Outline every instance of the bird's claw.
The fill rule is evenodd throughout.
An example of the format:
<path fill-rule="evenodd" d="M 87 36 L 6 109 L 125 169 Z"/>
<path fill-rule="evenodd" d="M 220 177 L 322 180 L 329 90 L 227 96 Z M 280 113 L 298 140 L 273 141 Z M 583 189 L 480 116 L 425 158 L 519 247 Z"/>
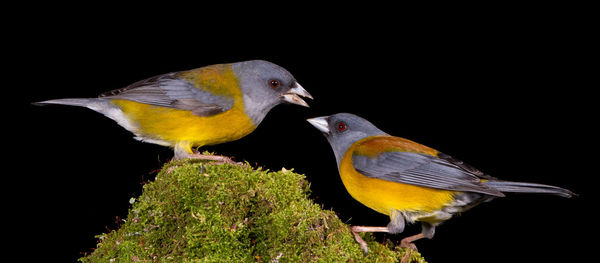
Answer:
<path fill-rule="evenodd" d="M 210 155 L 195 153 L 188 155 L 187 157 L 191 159 L 195 159 L 211 161 L 215 164 L 219 165 L 226 164 L 239 165 L 243 165 L 243 163 L 241 162 L 237 162 L 233 161 L 230 157 L 219 155 Z"/>
<path fill-rule="evenodd" d="M 351 231 L 353 235 L 356 242 L 359 243 L 360 246 L 365 255 L 367 255 L 368 254 L 368 250 L 367 243 L 362 239 L 358 233 L 354 231 L 354 227 L 351 227 Z"/>
<path fill-rule="evenodd" d="M 401 260 L 401 263 L 408 263 L 410 259 L 411 255 L 413 251 L 418 251 L 416 245 L 413 243 L 409 241 L 405 240 L 401 240 L 400 247 L 405 248 L 406 248 L 405 253 Z"/>
<path fill-rule="evenodd" d="M 416 245 L 414 243 L 410 242 L 405 242 L 403 239 L 400 244 L 400 247 L 405 248 L 409 248 L 407 249 L 418 251 Z"/>

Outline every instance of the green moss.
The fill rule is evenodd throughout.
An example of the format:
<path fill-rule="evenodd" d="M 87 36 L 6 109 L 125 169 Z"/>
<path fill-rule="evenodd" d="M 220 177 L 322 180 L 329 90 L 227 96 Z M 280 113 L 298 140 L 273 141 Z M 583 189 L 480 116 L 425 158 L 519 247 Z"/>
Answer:
<path fill-rule="evenodd" d="M 130 200 L 133 204 L 125 221 L 118 230 L 98 236 L 99 242 L 94 252 L 79 260 L 85 262 L 314 262 L 398 262 L 404 254 L 404 250 L 389 244 L 380 244 L 369 234 L 363 235 L 371 252 L 365 256 L 353 238 L 348 226 L 340 221 L 333 211 L 323 209 L 309 199 L 309 185 L 304 176 L 290 171 L 271 172 L 246 166 L 224 165 L 210 165 L 200 162 L 189 162 L 179 161 L 166 164 L 154 181 L 145 185 L 140 198 Z M 416 251 L 411 254 L 415 262 L 425 262 Z"/>

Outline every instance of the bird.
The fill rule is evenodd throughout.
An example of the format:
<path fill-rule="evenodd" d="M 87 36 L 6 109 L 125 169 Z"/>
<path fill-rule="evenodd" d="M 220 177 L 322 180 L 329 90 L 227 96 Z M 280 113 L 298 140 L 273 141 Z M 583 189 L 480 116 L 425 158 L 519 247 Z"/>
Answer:
<path fill-rule="evenodd" d="M 100 113 L 116 122 L 121 126 L 134 134 L 134 138 L 140 141 L 171 147 L 174 151 L 174 159 L 204 159 L 232 163 L 231 159 L 225 156 L 200 154 L 194 150 L 202 146 L 219 144 L 240 139 L 254 131 L 273 107 L 283 103 L 295 104 L 310 107 L 301 97 L 314 99 L 296 80 L 291 73 L 282 67 L 264 60 L 251 60 L 238 62 L 211 65 L 189 70 L 168 73 L 152 77 L 136 82 L 125 87 L 100 94 L 97 98 L 72 98 L 48 100 L 32 103 L 36 105 L 59 104 L 86 107 Z"/>
<path fill-rule="evenodd" d="M 416 249 L 414 241 L 424 238 L 433 239 L 436 226 L 452 217 L 477 205 L 499 197 L 505 197 L 504 192 L 527 193 L 546 193 L 568 198 L 575 195 L 572 191 L 555 186 L 533 183 L 504 181 L 491 176 L 461 161 L 434 149 L 407 139 L 390 135 L 363 118 L 349 113 L 339 113 L 334 115 L 313 118 L 306 120 L 324 134 L 333 150 L 342 182 L 346 189 L 353 198 L 368 207 L 390 217 L 390 222 L 386 227 L 352 226 L 351 231 L 365 253 L 369 252 L 367 246 L 358 233 L 363 232 L 385 232 L 393 234 L 403 233 L 406 224 L 421 222 L 421 233 L 403 238 L 400 243 L 401 247 Z"/>

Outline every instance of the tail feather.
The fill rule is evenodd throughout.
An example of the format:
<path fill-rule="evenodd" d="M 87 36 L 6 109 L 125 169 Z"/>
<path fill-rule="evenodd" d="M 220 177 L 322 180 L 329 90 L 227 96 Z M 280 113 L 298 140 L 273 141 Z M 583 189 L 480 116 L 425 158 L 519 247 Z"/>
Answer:
<path fill-rule="evenodd" d="M 38 106 L 41 106 L 51 104 L 58 104 L 65 105 L 78 106 L 87 107 L 92 103 L 96 100 L 95 99 L 79 98 L 70 98 L 66 99 L 59 99 L 49 100 L 31 103 Z"/>
<path fill-rule="evenodd" d="M 69 98 L 65 99 L 59 99 L 49 100 L 31 103 L 34 105 L 42 106 L 51 104 L 55 104 L 77 106 L 85 107 L 100 113 L 109 118 L 114 120 L 120 125 L 129 131 L 130 131 L 143 140 L 150 141 L 145 135 L 138 133 L 138 129 L 137 125 L 129 120 L 124 114 L 120 108 L 116 106 L 111 103 L 110 99 L 106 98 Z M 157 142 L 165 144 L 164 142 L 156 140 L 157 141 L 152 143 L 157 143 Z"/>
<path fill-rule="evenodd" d="M 528 193 L 542 193 L 551 194 L 563 197 L 569 198 L 576 194 L 569 190 L 562 188 L 554 186 L 541 184 L 521 182 L 501 181 L 490 180 L 485 182 L 486 185 L 490 187 L 498 190 L 502 192 Z"/>

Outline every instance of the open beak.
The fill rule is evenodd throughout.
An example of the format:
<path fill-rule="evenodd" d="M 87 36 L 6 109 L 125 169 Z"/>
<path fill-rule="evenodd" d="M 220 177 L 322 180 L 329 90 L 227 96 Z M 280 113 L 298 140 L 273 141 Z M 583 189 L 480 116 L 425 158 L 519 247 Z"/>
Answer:
<path fill-rule="evenodd" d="M 326 134 L 329 134 L 330 130 L 329 131 L 327 117 L 317 117 L 315 118 L 307 119 L 308 122 L 320 131 Z"/>
<path fill-rule="evenodd" d="M 308 98 L 313 99 L 313 98 L 301 85 L 296 82 L 295 82 L 292 88 L 285 93 L 281 95 L 282 99 L 286 102 L 303 106 L 308 107 L 310 106 L 300 97 L 304 97 Z"/>

